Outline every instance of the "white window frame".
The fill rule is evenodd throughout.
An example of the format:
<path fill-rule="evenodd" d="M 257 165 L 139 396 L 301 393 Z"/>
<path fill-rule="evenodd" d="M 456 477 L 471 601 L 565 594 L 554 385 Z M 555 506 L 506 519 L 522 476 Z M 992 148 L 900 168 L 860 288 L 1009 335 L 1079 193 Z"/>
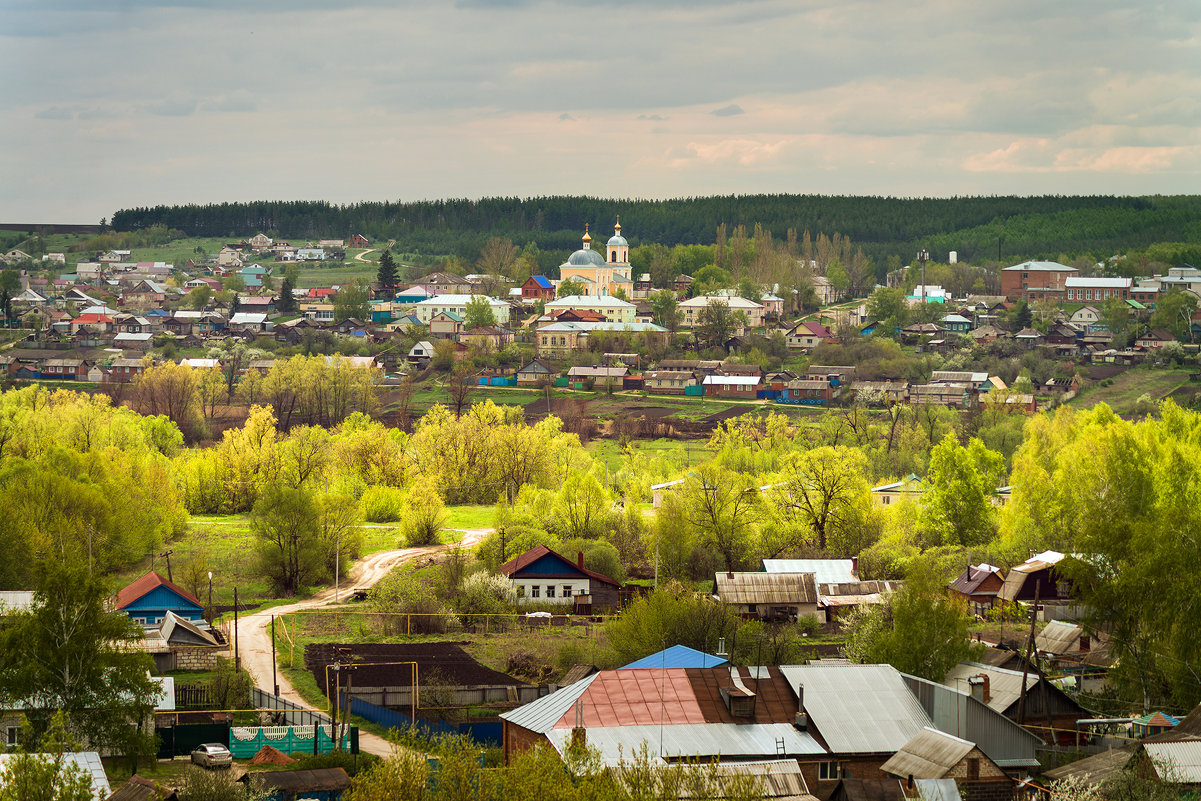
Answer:
<path fill-rule="evenodd" d="M 834 761 L 826 761 L 818 763 L 818 777 L 819 781 L 837 781 L 840 777 L 840 767 L 838 762 Z"/>

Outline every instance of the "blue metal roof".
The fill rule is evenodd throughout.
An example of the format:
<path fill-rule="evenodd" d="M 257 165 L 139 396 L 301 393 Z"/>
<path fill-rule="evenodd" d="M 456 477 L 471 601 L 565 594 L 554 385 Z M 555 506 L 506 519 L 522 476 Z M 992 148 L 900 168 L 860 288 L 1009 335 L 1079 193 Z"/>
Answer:
<path fill-rule="evenodd" d="M 554 287 L 547 278 L 543 276 L 531 276 L 531 278 L 540 288 L 549 289 Z"/>
<path fill-rule="evenodd" d="M 681 645 L 674 645 L 664 650 L 623 666 L 619 669 L 657 668 L 709 668 L 722 666 L 727 664 L 727 659 Z"/>

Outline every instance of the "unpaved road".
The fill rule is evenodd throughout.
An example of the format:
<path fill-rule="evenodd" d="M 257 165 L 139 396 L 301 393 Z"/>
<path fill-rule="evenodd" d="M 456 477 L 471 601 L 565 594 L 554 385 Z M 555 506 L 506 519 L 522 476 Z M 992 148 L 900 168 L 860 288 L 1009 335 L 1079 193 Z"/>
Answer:
<path fill-rule="evenodd" d="M 269 691 L 273 688 L 270 625 L 272 616 L 281 616 L 297 611 L 333 604 L 335 589 L 329 588 L 307 599 L 288 605 L 275 607 L 240 617 L 237 626 L 240 661 L 254 678 L 256 686 Z M 398 565 L 411 560 L 447 551 L 451 546 L 441 545 L 385 551 L 367 556 L 355 563 L 347 580 L 340 585 L 340 598 L 345 599 L 352 589 L 373 586 Z M 392 747 L 384 738 L 360 730 L 359 743 L 362 751 L 385 757 L 392 753 Z M 295 690 L 283 675 L 278 674 L 279 695 L 306 708 L 313 708 Z M 465 548 L 475 547 L 492 529 L 469 529 L 456 545 Z"/>

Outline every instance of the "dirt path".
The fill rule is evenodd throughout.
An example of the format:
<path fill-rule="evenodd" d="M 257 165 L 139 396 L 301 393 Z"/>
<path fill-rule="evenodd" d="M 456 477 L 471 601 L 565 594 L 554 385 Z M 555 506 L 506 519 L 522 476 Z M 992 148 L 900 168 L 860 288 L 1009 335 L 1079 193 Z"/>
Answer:
<path fill-rule="evenodd" d="M 328 588 L 307 599 L 288 605 L 275 607 L 241 617 L 238 622 L 237 631 L 241 664 L 249 671 L 258 687 L 268 690 L 272 688 L 272 653 L 270 637 L 270 623 L 272 616 L 282 616 L 296 611 L 324 606 L 333 603 L 335 588 Z M 339 596 L 344 599 L 352 588 L 366 588 L 374 585 L 387 575 L 394 567 L 408 561 L 448 550 L 452 546 L 442 545 L 386 551 L 370 555 L 356 562 L 347 581 L 340 585 Z M 384 738 L 360 730 L 360 747 L 363 751 L 385 757 L 392 753 L 392 746 Z M 278 674 L 280 696 L 307 708 L 313 708 L 295 690 L 285 676 Z M 492 529 L 469 529 L 457 545 L 467 548 L 476 546 Z"/>
<path fill-rule="evenodd" d="M 363 251 L 355 255 L 354 258 L 358 261 L 363 262 L 367 262 L 369 261 L 363 257 L 370 253 L 375 252 L 379 248 L 372 248 Z"/>

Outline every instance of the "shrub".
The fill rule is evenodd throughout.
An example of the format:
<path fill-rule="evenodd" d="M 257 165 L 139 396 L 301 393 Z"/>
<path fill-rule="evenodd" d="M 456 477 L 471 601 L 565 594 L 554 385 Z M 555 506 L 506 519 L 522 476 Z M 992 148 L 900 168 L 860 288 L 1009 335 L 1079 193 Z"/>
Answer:
<path fill-rule="evenodd" d="M 361 506 L 365 520 L 375 523 L 394 521 L 401 518 L 405 505 L 405 494 L 403 490 L 394 487 L 382 486 L 370 486 L 364 492 L 361 499 Z"/>

